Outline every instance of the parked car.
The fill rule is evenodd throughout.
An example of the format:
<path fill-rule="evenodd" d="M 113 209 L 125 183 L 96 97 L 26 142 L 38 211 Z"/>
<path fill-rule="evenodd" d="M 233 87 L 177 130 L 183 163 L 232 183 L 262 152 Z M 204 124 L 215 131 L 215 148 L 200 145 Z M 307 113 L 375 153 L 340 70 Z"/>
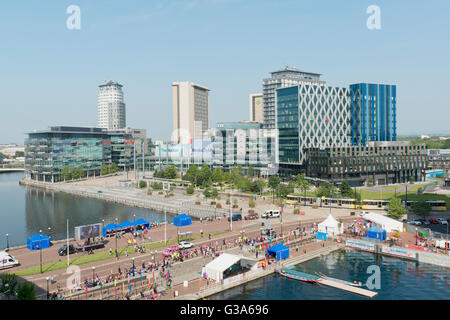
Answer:
<path fill-rule="evenodd" d="M 422 221 L 420 220 L 414 220 L 410 222 L 412 223 L 410 224 L 418 225 L 422 225 Z"/>
<path fill-rule="evenodd" d="M 256 213 L 251 213 L 247 215 L 243 218 L 246 220 L 253 220 L 258 219 L 258 214 Z"/>
<path fill-rule="evenodd" d="M 194 247 L 192 246 L 194 245 L 190 242 L 184 241 L 180 241 L 179 244 L 179 248 L 182 249 L 186 249 Z"/>
<path fill-rule="evenodd" d="M 429 222 L 432 224 L 439 224 L 439 222 L 435 219 L 429 219 Z"/>
<path fill-rule="evenodd" d="M 280 211 L 278 210 L 266 210 L 261 216 L 261 218 L 276 218 L 280 216 Z"/>
<path fill-rule="evenodd" d="M 370 212 L 366 211 L 362 211 L 360 214 L 361 218 L 362 217 Z"/>
<path fill-rule="evenodd" d="M 426 225 L 430 225 L 430 222 L 428 220 L 424 219 L 420 219 L 420 220 L 422 223 L 422 224 Z"/>
<path fill-rule="evenodd" d="M 63 244 L 57 251 L 60 256 L 63 256 L 67 255 L 67 244 Z M 73 244 L 69 244 L 69 254 L 72 254 L 77 252 L 77 251 Z"/>
<path fill-rule="evenodd" d="M 14 267 L 20 265 L 19 261 L 13 256 L 11 256 L 8 252 L 4 251 L 1 251 L 0 254 L 0 269 L 4 269 Z"/>
<path fill-rule="evenodd" d="M 232 217 L 232 221 L 237 221 L 242 220 L 242 215 L 240 214 L 233 214 Z M 230 217 L 226 218 L 229 220 L 227 221 L 230 221 Z"/>
<path fill-rule="evenodd" d="M 448 223 L 448 221 L 446 219 L 442 218 L 437 218 L 437 220 L 440 224 L 447 225 Z"/>
<path fill-rule="evenodd" d="M 273 234 L 275 234 L 275 232 L 273 228 L 267 228 L 262 230 L 261 231 L 261 235 L 265 235 L 269 236 Z"/>

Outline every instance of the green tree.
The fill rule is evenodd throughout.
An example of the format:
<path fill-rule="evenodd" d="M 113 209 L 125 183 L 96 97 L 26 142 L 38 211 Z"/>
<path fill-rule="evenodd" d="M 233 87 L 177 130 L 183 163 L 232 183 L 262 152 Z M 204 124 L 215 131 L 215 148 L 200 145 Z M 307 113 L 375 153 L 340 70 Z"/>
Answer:
<path fill-rule="evenodd" d="M 411 207 L 412 211 L 418 214 L 423 216 L 427 216 L 430 212 L 432 208 L 430 204 L 424 200 L 419 200 L 421 201 L 413 202 L 413 203 Z"/>
<path fill-rule="evenodd" d="M 308 190 L 310 185 L 308 180 L 306 180 L 305 175 L 306 174 L 298 174 L 295 181 L 296 185 L 300 188 L 302 193 L 304 193 Z"/>
<path fill-rule="evenodd" d="M 399 219 L 403 217 L 403 215 L 407 213 L 407 209 L 405 208 L 401 202 L 400 198 L 396 197 L 392 197 L 388 205 L 388 215 L 394 218 Z"/>
<path fill-rule="evenodd" d="M 255 171 L 253 165 L 249 165 L 247 172 L 247 174 L 250 178 L 251 177 L 255 176 Z"/>
<path fill-rule="evenodd" d="M 211 197 L 215 199 L 219 194 L 217 189 L 216 188 L 212 188 L 211 193 Z"/>
<path fill-rule="evenodd" d="M 101 166 L 101 175 L 107 175 L 109 172 L 109 165 L 103 164 Z"/>
<path fill-rule="evenodd" d="M 256 193 L 262 193 L 266 185 L 265 181 L 261 179 L 257 179 L 253 181 L 252 182 L 250 187 L 250 191 Z"/>
<path fill-rule="evenodd" d="M 17 294 L 17 299 L 20 300 L 36 300 L 36 298 L 35 285 L 32 283 L 24 281 L 23 283 L 19 284 Z"/>
<path fill-rule="evenodd" d="M 205 187 L 209 187 L 212 183 L 212 171 L 206 164 L 202 166 L 196 178 L 196 184 Z"/>
<path fill-rule="evenodd" d="M 192 182 L 190 183 L 195 183 L 196 181 L 197 175 L 199 174 L 199 170 L 197 166 L 195 165 L 191 165 L 184 176 L 183 175 L 183 179 Z"/>
<path fill-rule="evenodd" d="M 115 173 L 119 171 L 119 170 L 116 163 L 114 162 L 110 164 L 108 169 L 108 173 Z"/>
<path fill-rule="evenodd" d="M 242 191 L 247 192 L 251 190 L 252 181 L 248 178 L 244 177 L 240 177 L 240 178 L 237 183 L 237 185 L 238 189 Z"/>
<path fill-rule="evenodd" d="M 63 167 L 63 168 L 61 172 L 61 176 L 63 180 L 70 180 L 72 178 L 71 175 L 70 168 L 67 166 Z"/>
<path fill-rule="evenodd" d="M 353 196 L 353 191 L 351 187 L 347 181 L 345 180 L 339 185 L 339 189 L 340 195 L 344 198 L 352 198 Z"/>
<path fill-rule="evenodd" d="M 279 184 L 280 184 L 280 178 L 277 176 L 273 175 L 269 177 L 268 185 L 272 190 L 272 191 L 273 196 L 276 189 L 277 189 Z"/>
<path fill-rule="evenodd" d="M 163 183 L 161 182 L 153 182 L 151 185 L 152 189 L 157 190 L 162 190 L 163 188 Z"/>
<path fill-rule="evenodd" d="M 147 182 L 143 180 L 140 180 L 139 183 L 139 188 L 140 188 L 142 189 L 147 187 Z"/>
<path fill-rule="evenodd" d="M 216 168 L 215 168 L 212 174 L 212 180 L 215 182 L 220 183 L 224 181 L 224 174 L 222 169 L 218 167 Z"/>
<path fill-rule="evenodd" d="M 321 197 L 334 198 L 338 196 L 338 193 L 335 186 L 331 184 L 327 184 L 320 186 L 316 191 L 316 195 L 317 197 Z"/>
<path fill-rule="evenodd" d="M 174 165 L 169 165 L 164 171 L 164 178 L 167 179 L 176 179 L 178 175 L 177 169 L 176 169 Z"/>
<path fill-rule="evenodd" d="M 195 190 L 195 189 L 193 185 L 189 185 L 186 190 L 186 194 L 189 195 L 190 195 L 194 194 Z"/>
<path fill-rule="evenodd" d="M 23 151 L 16 151 L 14 157 L 15 158 L 20 157 L 24 157 L 25 155 Z"/>
<path fill-rule="evenodd" d="M 0 283 L 1 281 L 0 290 L 0 294 L 6 295 L 5 296 L 9 299 L 15 297 L 15 293 L 18 285 L 18 282 L 15 275 L 14 274 L 2 273 L 4 274 L 0 274 Z"/>
<path fill-rule="evenodd" d="M 250 197 L 249 202 L 248 204 L 250 208 L 254 208 L 256 205 L 256 204 L 253 198 L 251 198 Z"/>
<path fill-rule="evenodd" d="M 207 189 L 206 187 L 203 193 L 203 194 L 205 197 L 206 198 L 210 198 L 212 196 L 211 191 L 212 190 L 208 187 Z"/>

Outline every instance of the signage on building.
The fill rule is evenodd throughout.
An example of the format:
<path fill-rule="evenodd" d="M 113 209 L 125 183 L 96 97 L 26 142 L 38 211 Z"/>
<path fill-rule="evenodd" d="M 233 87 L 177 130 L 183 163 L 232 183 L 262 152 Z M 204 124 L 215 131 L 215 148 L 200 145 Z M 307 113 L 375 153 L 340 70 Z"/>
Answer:
<path fill-rule="evenodd" d="M 399 248 L 386 246 L 382 246 L 382 252 L 388 254 L 405 257 L 412 258 L 416 259 L 416 252 L 412 250 L 403 248 Z"/>
<path fill-rule="evenodd" d="M 371 243 L 361 242 L 363 241 L 351 240 L 346 240 L 346 246 L 347 246 L 360 249 L 367 251 L 375 252 L 375 245 Z"/>

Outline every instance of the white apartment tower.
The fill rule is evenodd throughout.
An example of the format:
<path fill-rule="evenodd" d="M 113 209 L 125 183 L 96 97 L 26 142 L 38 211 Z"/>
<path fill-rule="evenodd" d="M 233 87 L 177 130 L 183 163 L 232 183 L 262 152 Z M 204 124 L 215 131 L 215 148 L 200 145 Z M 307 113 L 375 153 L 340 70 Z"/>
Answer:
<path fill-rule="evenodd" d="M 110 130 L 122 129 L 126 127 L 126 113 L 125 104 L 123 101 L 123 96 L 122 85 L 116 82 L 112 81 L 108 81 L 103 84 L 99 86 L 98 103 L 98 127 L 103 128 Z"/>
<path fill-rule="evenodd" d="M 173 126 L 174 132 L 172 136 L 173 143 L 191 143 L 192 139 L 201 139 L 204 132 L 206 132 L 209 126 L 209 89 L 203 86 L 190 82 L 175 82 L 172 84 L 173 100 Z"/>
<path fill-rule="evenodd" d="M 250 121 L 254 122 L 263 123 L 264 123 L 263 100 L 263 94 L 261 93 L 257 93 L 259 94 L 250 94 L 250 102 Z"/>

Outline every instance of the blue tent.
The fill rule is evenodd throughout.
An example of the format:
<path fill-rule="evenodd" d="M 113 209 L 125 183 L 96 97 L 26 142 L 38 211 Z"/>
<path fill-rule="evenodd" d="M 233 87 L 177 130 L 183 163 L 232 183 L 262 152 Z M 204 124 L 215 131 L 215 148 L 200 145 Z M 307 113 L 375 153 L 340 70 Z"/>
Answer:
<path fill-rule="evenodd" d="M 277 261 L 289 258 L 289 248 L 280 243 L 268 248 L 267 253 L 270 254 L 275 254 L 276 258 Z"/>
<path fill-rule="evenodd" d="M 386 240 L 386 232 L 385 230 L 381 228 L 376 226 L 371 226 L 367 231 L 367 235 L 365 235 L 369 238 L 381 240 Z"/>
<path fill-rule="evenodd" d="M 148 228 L 150 227 L 150 223 L 147 221 L 143 219 L 139 219 L 135 221 L 134 226 L 140 226 Z"/>
<path fill-rule="evenodd" d="M 327 240 L 327 233 L 319 232 L 317 232 L 316 235 L 316 239 L 325 240 Z"/>
<path fill-rule="evenodd" d="M 108 225 L 104 227 L 102 231 L 103 237 L 106 237 L 106 233 L 110 231 L 112 231 L 118 228 L 117 227 L 115 224 L 108 224 Z"/>
<path fill-rule="evenodd" d="M 50 247 L 50 238 L 44 235 L 40 234 L 37 234 L 27 239 L 27 248 L 31 250 L 34 250 L 45 249 Z M 41 249 L 40 247 L 41 245 Z"/>
<path fill-rule="evenodd" d="M 131 222 L 127 221 L 122 222 L 121 224 L 117 225 L 117 228 L 115 229 L 124 229 L 129 228 L 134 226 Z"/>
<path fill-rule="evenodd" d="M 181 227 L 189 225 L 193 224 L 192 223 L 191 217 L 185 214 L 181 214 L 176 217 L 175 217 L 173 221 L 174 225 L 174 226 Z"/>

